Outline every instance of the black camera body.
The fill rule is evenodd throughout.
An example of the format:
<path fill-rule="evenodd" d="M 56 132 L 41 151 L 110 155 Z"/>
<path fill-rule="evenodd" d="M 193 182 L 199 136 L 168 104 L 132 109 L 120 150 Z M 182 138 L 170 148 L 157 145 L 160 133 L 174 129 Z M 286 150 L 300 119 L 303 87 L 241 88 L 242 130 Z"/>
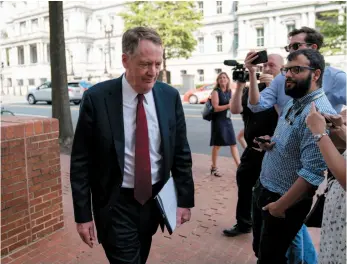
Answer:
<path fill-rule="evenodd" d="M 224 65 L 230 66 L 234 66 L 235 67 L 231 70 L 233 71 L 232 76 L 233 81 L 245 82 L 249 81 L 249 73 L 244 66 L 244 65 L 239 63 L 235 60 L 225 60 L 224 63 Z M 259 81 L 260 73 L 256 73 L 257 79 Z"/>
<path fill-rule="evenodd" d="M 240 64 L 240 66 L 237 66 L 232 69 L 233 70 L 232 77 L 233 81 L 245 82 L 249 81 L 249 73 L 243 66 L 243 64 Z M 256 73 L 257 80 L 259 80 L 260 74 L 261 73 Z"/>

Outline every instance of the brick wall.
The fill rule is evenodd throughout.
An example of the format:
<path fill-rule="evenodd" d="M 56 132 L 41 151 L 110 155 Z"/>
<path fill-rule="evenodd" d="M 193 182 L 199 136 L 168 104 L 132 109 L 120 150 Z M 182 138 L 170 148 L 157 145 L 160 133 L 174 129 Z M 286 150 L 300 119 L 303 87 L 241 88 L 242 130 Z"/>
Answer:
<path fill-rule="evenodd" d="M 46 118 L 20 117 L 5 116 L 1 118 L 1 256 L 6 255 L 13 251 L 57 230 L 64 226 L 63 216 L 62 193 L 60 162 L 60 153 L 58 135 L 58 120 Z"/>

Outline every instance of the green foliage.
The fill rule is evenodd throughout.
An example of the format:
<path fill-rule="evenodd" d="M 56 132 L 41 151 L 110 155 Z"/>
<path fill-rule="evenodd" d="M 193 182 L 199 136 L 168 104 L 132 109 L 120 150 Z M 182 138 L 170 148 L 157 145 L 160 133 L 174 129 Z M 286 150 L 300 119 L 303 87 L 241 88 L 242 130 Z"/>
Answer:
<path fill-rule="evenodd" d="M 319 14 L 316 20 L 316 26 L 319 31 L 323 34 L 324 38 L 324 45 L 321 49 L 322 52 L 329 55 L 343 53 L 346 48 L 346 10 L 344 10 L 344 13 L 339 15 L 338 11 L 337 10 L 331 11 L 319 13 Z"/>
<path fill-rule="evenodd" d="M 175 58 L 189 58 L 197 43 L 194 37 L 193 32 L 201 26 L 202 14 L 195 9 L 195 1 L 136 1 L 127 4 L 127 10 L 119 14 L 124 20 L 126 30 L 133 27 L 140 26 L 145 26 L 153 28 L 158 32 L 162 39 L 165 51 L 164 60 Z"/>

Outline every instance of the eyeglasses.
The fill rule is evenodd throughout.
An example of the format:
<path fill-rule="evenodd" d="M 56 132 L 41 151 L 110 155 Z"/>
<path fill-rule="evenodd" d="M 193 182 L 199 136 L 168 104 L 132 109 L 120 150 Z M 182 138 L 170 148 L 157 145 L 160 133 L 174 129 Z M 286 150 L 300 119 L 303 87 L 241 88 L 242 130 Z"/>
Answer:
<path fill-rule="evenodd" d="M 292 48 L 295 51 L 299 49 L 300 46 L 305 45 L 314 45 L 311 43 L 305 43 L 295 42 L 297 43 L 289 44 L 289 45 L 284 47 L 287 52 L 289 52 Z"/>
<path fill-rule="evenodd" d="M 290 67 L 285 67 L 281 68 L 281 74 L 285 76 L 289 70 L 292 74 L 300 74 L 298 73 L 305 71 L 303 70 L 307 69 L 312 71 L 317 69 L 314 68 L 305 66 L 294 66 Z"/>

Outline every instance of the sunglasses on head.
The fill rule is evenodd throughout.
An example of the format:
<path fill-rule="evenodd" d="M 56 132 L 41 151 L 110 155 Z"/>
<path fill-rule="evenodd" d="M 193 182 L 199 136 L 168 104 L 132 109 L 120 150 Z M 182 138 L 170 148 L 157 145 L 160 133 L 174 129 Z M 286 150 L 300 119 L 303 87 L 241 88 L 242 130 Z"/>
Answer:
<path fill-rule="evenodd" d="M 314 45 L 311 43 L 305 43 L 295 42 L 297 43 L 289 44 L 289 45 L 284 47 L 287 52 L 289 52 L 292 48 L 294 51 L 298 50 L 301 45 Z"/>

